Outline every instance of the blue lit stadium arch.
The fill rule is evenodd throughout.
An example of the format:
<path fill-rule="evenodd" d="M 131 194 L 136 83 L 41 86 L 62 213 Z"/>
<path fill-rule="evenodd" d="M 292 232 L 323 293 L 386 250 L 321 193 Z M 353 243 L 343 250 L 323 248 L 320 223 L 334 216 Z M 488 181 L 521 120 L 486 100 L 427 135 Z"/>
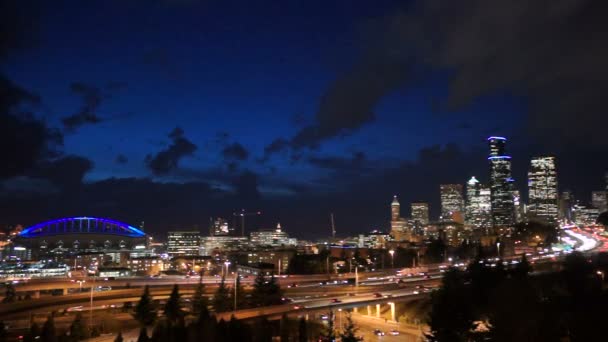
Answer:
<path fill-rule="evenodd" d="M 59 235 L 84 234 L 107 235 L 112 235 L 133 238 L 142 238 L 146 236 L 144 232 L 139 229 L 125 223 L 106 218 L 88 217 L 71 217 L 52 220 L 36 224 L 21 231 L 18 236 L 22 238 L 28 239 Z"/>

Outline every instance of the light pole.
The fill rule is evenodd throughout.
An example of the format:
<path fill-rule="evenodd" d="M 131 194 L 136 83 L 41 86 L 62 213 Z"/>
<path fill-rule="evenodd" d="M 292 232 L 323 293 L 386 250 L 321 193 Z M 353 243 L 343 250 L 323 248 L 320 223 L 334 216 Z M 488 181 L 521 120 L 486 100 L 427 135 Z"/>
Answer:
<path fill-rule="evenodd" d="M 79 280 L 77 281 L 79 284 L 79 292 L 82 292 L 82 284 L 86 282 L 85 280 Z"/>
<path fill-rule="evenodd" d="M 228 268 L 230 264 L 230 262 L 229 261 L 225 261 L 224 263 L 225 267 L 225 270 L 223 275 L 225 278 L 228 274 Z"/>
<path fill-rule="evenodd" d="M 340 308 L 338 309 L 339 313 L 339 330 L 342 330 L 342 309 Z"/>
<path fill-rule="evenodd" d="M 391 256 L 391 268 L 394 268 L 394 255 L 395 251 L 391 249 L 390 251 L 389 249 L 389 253 Z"/>
<path fill-rule="evenodd" d="M 95 273 L 93 276 L 93 282 L 91 287 L 90 298 L 90 329 L 92 329 L 93 325 L 93 296 L 95 284 Z"/>
<path fill-rule="evenodd" d="M 237 309 L 237 286 L 238 272 L 235 274 L 234 281 L 234 313 Z"/>

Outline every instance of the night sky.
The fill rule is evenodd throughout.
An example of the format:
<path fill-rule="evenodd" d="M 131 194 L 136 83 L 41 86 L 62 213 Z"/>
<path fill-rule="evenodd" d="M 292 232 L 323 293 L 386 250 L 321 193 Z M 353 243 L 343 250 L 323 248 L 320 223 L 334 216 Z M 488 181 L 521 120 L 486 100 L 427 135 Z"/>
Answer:
<path fill-rule="evenodd" d="M 560 189 L 572 189 L 580 200 L 589 201 L 591 190 L 604 189 L 603 175 L 608 169 L 608 150 L 606 101 L 608 72 L 608 4 L 604 1 L 481 1 L 351 1 L 102 0 L 96 1 L 2 1 L 0 11 L 0 224 L 33 224 L 41 220 L 74 215 L 109 217 L 136 225 L 145 220 L 146 230 L 160 236 L 169 229 L 206 228 L 211 215 L 229 217 L 240 208 L 264 213 L 250 228 L 268 227 L 278 222 L 295 237 L 315 237 L 329 233 L 329 213 L 335 213 L 338 235 L 388 228 L 391 195 L 398 194 L 405 208 L 413 200 L 431 201 L 432 213 L 438 213 L 439 183 L 464 183 L 473 175 L 487 182 L 488 172 L 486 138 L 490 135 L 507 136 L 517 185 L 525 195 L 525 174 L 532 154 L 557 155 Z"/>

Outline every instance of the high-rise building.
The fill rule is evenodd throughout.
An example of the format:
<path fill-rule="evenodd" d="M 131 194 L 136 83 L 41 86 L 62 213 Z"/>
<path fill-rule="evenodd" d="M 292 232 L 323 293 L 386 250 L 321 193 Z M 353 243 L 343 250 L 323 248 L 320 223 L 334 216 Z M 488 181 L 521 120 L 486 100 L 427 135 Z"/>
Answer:
<path fill-rule="evenodd" d="M 231 231 L 231 230 L 229 226 L 228 221 L 220 217 L 219 217 L 215 219 L 211 219 L 210 225 L 210 235 L 213 236 L 222 236 L 229 235 Z"/>
<path fill-rule="evenodd" d="M 461 184 L 440 184 L 441 206 L 441 221 L 454 221 L 464 223 L 464 207 L 463 188 Z"/>
<path fill-rule="evenodd" d="M 167 252 L 171 257 L 178 256 L 195 256 L 199 255 L 201 233 L 198 231 L 168 231 L 168 237 Z"/>
<path fill-rule="evenodd" d="M 422 225 L 429 225 L 429 204 L 425 202 L 415 202 L 411 204 L 411 212 L 412 220 L 415 223 Z"/>
<path fill-rule="evenodd" d="M 572 212 L 572 208 L 574 204 L 574 199 L 570 191 L 563 191 L 559 199 L 559 219 L 562 220 L 572 221 L 573 219 Z"/>
<path fill-rule="evenodd" d="M 467 198 L 465 214 L 466 221 L 466 225 L 475 229 L 488 229 L 492 227 L 491 208 L 491 200 L 490 189 L 482 184 L 473 176 L 467 183 Z"/>
<path fill-rule="evenodd" d="M 557 175 L 554 157 L 544 156 L 532 158 L 530 168 L 528 174 L 529 199 L 528 208 L 529 213 L 534 217 L 550 222 L 555 222 L 558 218 L 558 194 Z"/>
<path fill-rule="evenodd" d="M 497 228 L 511 227 L 514 222 L 514 211 L 513 196 L 512 192 L 513 188 L 513 180 L 511 176 L 511 157 L 506 154 L 505 150 L 506 138 L 493 136 L 488 138 L 490 150 L 490 155 L 488 158 L 490 165 L 490 187 L 491 193 L 492 215 L 493 226 Z"/>
<path fill-rule="evenodd" d="M 608 203 L 607 192 L 605 191 L 593 191 L 592 194 L 592 206 L 597 209 L 598 209 L 600 213 L 602 213 L 606 211 L 608 211 Z"/>
<path fill-rule="evenodd" d="M 400 204 L 397 197 L 395 195 L 391 204 L 391 235 L 398 241 L 402 241 L 407 239 L 406 232 L 407 221 L 401 217 L 400 210 Z"/>
<path fill-rule="evenodd" d="M 294 246 L 297 244 L 297 240 L 294 238 L 290 238 L 286 232 L 282 230 L 280 223 L 278 223 L 276 229 L 262 229 L 250 233 L 250 240 L 252 245 L 259 246 Z"/>

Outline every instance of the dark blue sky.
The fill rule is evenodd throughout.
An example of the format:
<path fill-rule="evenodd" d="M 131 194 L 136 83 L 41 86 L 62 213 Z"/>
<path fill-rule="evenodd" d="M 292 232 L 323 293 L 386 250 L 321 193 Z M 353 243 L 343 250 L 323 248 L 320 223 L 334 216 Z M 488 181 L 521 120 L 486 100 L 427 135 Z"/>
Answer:
<path fill-rule="evenodd" d="M 343 1 L 301 1 L 273 2 L 169 0 L 159 1 L 88 1 L 86 6 L 72 1 L 42 2 L 17 6 L 17 10 L 30 26 L 26 48 L 13 50 L 4 59 L 1 70 L 6 78 L 41 98 L 34 115 L 64 137 L 51 161 L 74 155 L 92 162 L 74 176 L 88 188 L 112 178 L 150 181 L 154 184 L 204 184 L 219 193 L 196 202 L 202 207 L 183 213 L 176 209 L 157 219 L 151 204 L 127 211 L 117 199 L 108 196 L 109 207 L 99 211 L 97 203 L 65 209 L 65 213 L 86 209 L 82 214 L 152 221 L 151 226 L 160 231 L 171 225 L 205 225 L 208 215 L 223 215 L 242 205 L 266 210 L 268 222 L 283 220 L 302 230 L 302 216 L 317 217 L 307 225 L 323 223 L 329 211 L 343 211 L 349 218 L 347 231 L 360 231 L 385 224 L 382 211 L 391 193 L 400 193 L 406 200 L 421 199 L 437 202 L 440 182 L 465 182 L 469 174 L 485 178 L 485 138 L 493 133 L 510 137 L 518 175 L 523 175 L 530 154 L 545 153 L 569 156 L 585 147 L 592 151 L 606 151 L 603 140 L 580 143 L 590 125 L 606 122 L 595 113 L 580 117 L 582 128 L 569 126 L 566 114 L 559 116 L 548 97 L 560 97 L 561 83 L 538 81 L 556 74 L 554 69 L 535 68 L 538 56 L 553 60 L 552 52 L 535 51 L 525 37 L 517 33 L 514 44 L 505 35 L 511 20 L 518 21 L 518 14 L 506 15 L 489 34 L 504 40 L 503 46 L 471 32 L 484 32 L 483 26 L 458 26 L 459 20 L 469 20 L 475 7 L 496 15 L 479 1 L 467 1 L 456 14 L 438 12 L 435 22 L 429 19 L 433 9 L 415 7 L 416 2 L 388 1 L 363 2 Z M 5 181 L 6 196 L 35 179 L 45 178 L 32 167 Z M 589 174 L 595 179 L 580 186 L 585 190 L 601 186 L 606 162 L 599 162 Z M 57 207 L 46 205 L 42 214 L 16 218 L 23 222 L 56 215 Z M 598 104 L 592 93 L 577 98 L 578 107 Z M 344 206 L 330 202 L 353 197 L 365 197 L 369 204 L 363 201 Z M 349 210 L 372 206 L 364 218 L 351 218 Z M 575 167 L 565 166 L 568 187 L 574 187 Z M 177 198 L 192 198 L 191 190 L 180 190 L 169 190 Z M 563 74 L 588 81 L 586 69 Z M 541 12 L 531 5 L 532 18 L 544 23 Z M 62 199 L 67 195 L 64 188 L 47 191 Z M 385 176 L 394 174 L 393 185 L 377 181 Z M 427 153 L 438 160 L 424 167 Z M 323 195 L 328 203 L 314 206 Z M 463 29 L 454 35 L 450 25 Z M 517 47 L 531 52 L 517 55 Z M 470 160 L 478 160 L 478 164 L 460 165 Z M 92 189 L 78 189 L 81 197 Z M 299 209 L 285 209 L 287 201 Z M 548 27 L 544 35 L 559 29 Z"/>

